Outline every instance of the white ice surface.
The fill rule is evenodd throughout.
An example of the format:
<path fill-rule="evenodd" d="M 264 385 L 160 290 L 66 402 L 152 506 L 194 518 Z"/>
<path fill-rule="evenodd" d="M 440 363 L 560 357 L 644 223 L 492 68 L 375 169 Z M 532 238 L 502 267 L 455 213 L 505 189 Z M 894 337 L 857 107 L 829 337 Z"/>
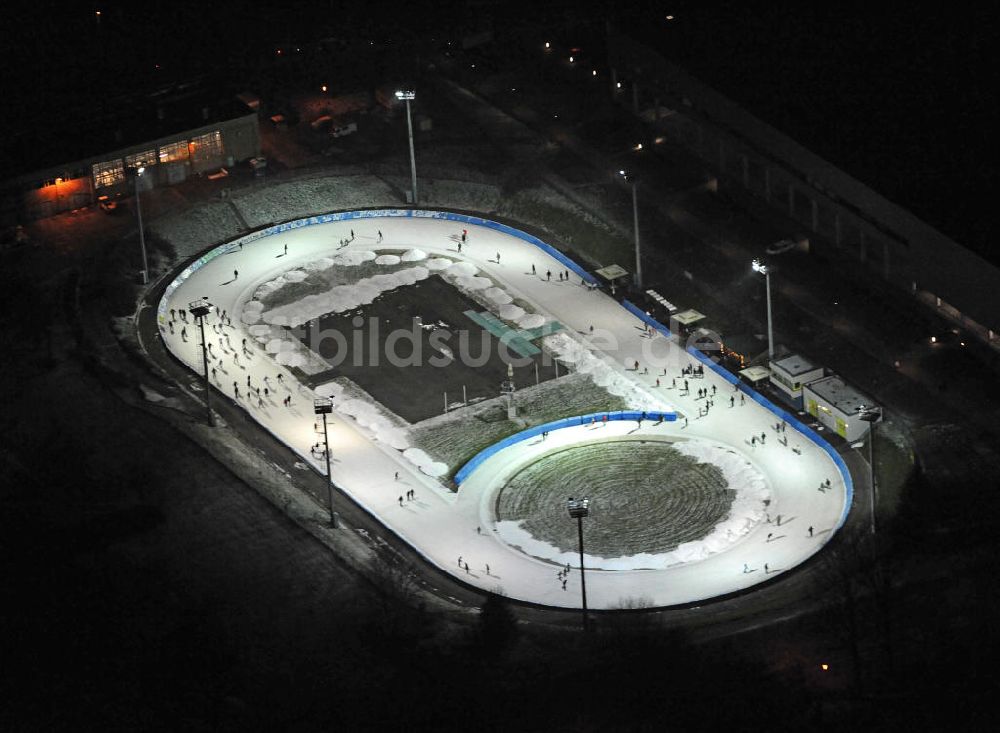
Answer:
<path fill-rule="evenodd" d="M 730 385 L 710 372 L 691 386 L 718 388 L 710 415 L 699 418 L 696 388 L 686 395 L 669 384 L 692 359 L 676 344 L 658 334 L 651 339 L 642 334 L 639 321 L 604 293 L 582 287 L 577 279 L 560 283 L 529 275 L 532 263 L 542 272 L 566 267 L 531 244 L 499 231 L 430 218 L 390 217 L 303 227 L 247 243 L 242 250 L 209 261 L 171 292 L 167 308 L 185 308 L 187 303 L 203 296 L 232 315 L 231 343 L 247 337 L 267 338 L 273 332 L 249 331 L 240 316 L 255 313 L 254 298 L 289 281 L 281 276 L 289 270 L 312 271 L 311 262 L 356 263 L 375 260 L 374 248 L 421 251 L 423 274 L 449 268 L 457 260 L 470 265 L 454 277 L 481 276 L 536 311 L 517 320 L 521 328 L 534 328 L 552 319 L 564 324 L 569 341 L 586 344 L 589 327 L 614 336 L 615 344 L 596 344 L 583 350 L 566 342 L 556 344 L 600 385 L 650 409 L 676 409 L 690 419 L 657 426 L 668 435 L 704 439 L 745 456 L 764 477 L 771 494 L 770 515 L 786 517 L 781 527 L 758 522 L 728 549 L 659 570 L 594 571 L 587 576 L 588 601 L 595 608 L 613 608 L 628 598 L 645 598 L 655 605 L 688 603 L 746 588 L 789 569 L 815 553 L 828 541 L 844 510 L 845 486 L 827 453 L 788 427 L 788 448 L 777 443 L 770 428 L 777 418 L 751 400 L 729 407 Z M 430 455 L 415 464 L 403 456 L 399 430 L 378 419 L 379 411 L 351 405 L 360 421 L 337 405 L 330 426 L 334 481 L 431 563 L 452 574 L 459 554 L 469 562 L 471 573 L 460 578 L 486 590 L 502 589 L 509 596 L 555 606 L 579 607 L 579 572 L 571 572 L 566 592 L 555 578 L 556 565 L 515 550 L 496 533 L 489 496 L 509 466 L 531 457 L 533 441 L 525 441 L 491 457 L 453 494 L 431 475 L 440 469 Z M 242 386 L 248 373 L 256 386 L 267 376 L 273 392 L 262 408 L 242 397 L 236 403 L 317 470 L 325 468 L 309 451 L 317 440 L 311 400 L 319 393 L 297 384 L 294 375 L 258 346 L 249 358 L 215 350 L 212 366 L 219 369 L 217 388 L 233 400 L 232 381 Z M 179 327 L 172 336 L 163 322 L 161 334 L 167 347 L 196 373 L 201 373 L 201 354 L 198 339 L 181 340 Z M 355 287 L 338 301 L 342 307 L 369 302 L 380 289 Z M 261 211 L 243 213 L 265 222 L 284 218 L 271 211 L 265 197 L 256 203 Z M 462 228 L 470 229 L 470 245 L 456 256 L 453 239 Z M 603 428 L 610 437 L 634 429 L 635 423 L 611 423 Z M 271 314 L 274 325 L 304 318 L 305 312 Z M 547 445 L 570 439 L 576 429 L 553 431 Z M 768 433 L 767 446 L 749 447 L 748 437 Z M 399 505 L 398 496 L 416 488 L 416 500 Z M 358 235 L 348 247 L 337 249 L 352 227 Z M 649 373 L 627 369 L 637 360 L 649 367 Z M 829 477 L 833 489 L 821 493 L 815 488 Z M 239 280 L 231 281 L 234 266 L 240 270 Z M 281 405 L 285 396 L 292 397 L 291 407 Z M 492 261 L 499 250 L 502 265 Z M 208 326 L 219 321 L 212 312 Z M 288 244 L 288 256 L 277 257 Z"/>

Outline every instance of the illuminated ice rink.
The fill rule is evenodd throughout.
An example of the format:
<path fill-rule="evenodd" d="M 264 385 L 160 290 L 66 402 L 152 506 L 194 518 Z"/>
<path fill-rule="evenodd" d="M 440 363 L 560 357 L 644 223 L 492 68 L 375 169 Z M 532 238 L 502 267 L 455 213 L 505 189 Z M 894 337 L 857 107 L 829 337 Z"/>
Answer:
<path fill-rule="evenodd" d="M 159 306 L 160 333 L 170 351 L 199 375 L 202 369 L 200 338 L 192 318 L 169 327 L 170 313 L 206 296 L 214 309 L 206 321 L 206 339 L 213 344 L 209 367 L 216 370 L 214 399 L 234 400 L 234 381 L 242 396 L 235 403 L 322 474 L 326 460 L 312 449 L 323 437 L 316 432 L 313 399 L 322 395 L 334 401 L 329 430 L 334 483 L 435 566 L 476 587 L 533 603 L 576 609 L 581 604 L 577 549 L 559 548 L 496 516 L 497 496 L 512 475 L 534 462 L 574 446 L 628 440 L 660 441 L 718 469 L 732 492 L 731 510 L 702 536 L 664 552 L 587 557 L 587 599 L 591 608 L 616 608 L 630 600 L 653 606 L 685 604 L 742 590 L 788 571 L 821 549 L 844 520 L 852 494 L 850 480 L 826 450 L 788 424 L 784 434 L 773 430 L 781 418 L 748 396 L 743 405 L 730 382 L 707 367 L 688 393 L 670 387 L 682 368 L 699 362 L 674 339 L 645 329 L 640 319 L 602 291 L 587 286 L 573 269 L 526 236 L 469 220 L 388 211 L 355 213 L 340 221 L 305 220 L 280 232 L 278 226 L 221 246 L 187 269 L 169 286 Z M 533 436 L 488 456 L 455 489 L 440 477 L 457 469 L 413 444 L 406 426 L 388 417 L 372 399 L 331 382 L 312 389 L 300 383 L 295 374 L 321 372 L 322 360 L 283 331 L 331 312 L 351 312 L 390 290 L 438 276 L 489 307 L 500 321 L 518 330 L 559 322 L 563 330 L 538 342 L 634 409 L 677 414 L 677 420 L 596 422 L 548 431 L 547 437 Z M 329 266 L 366 264 L 365 279 L 269 309 L 258 300 Z M 714 389 L 714 407 L 701 417 L 697 388 Z M 268 400 L 245 396 L 248 375 L 254 388 L 268 384 Z M 629 504 L 629 521 L 640 525 L 645 517 L 641 500 Z M 588 485 L 564 486 L 566 495 L 587 496 Z M 573 566 L 564 588 L 556 573 L 568 562 Z M 214 307 L 227 313 L 233 327 L 221 327 Z M 469 234 L 460 254 L 457 248 L 463 229 Z M 595 519 L 603 509 L 593 501 L 591 511 Z M 246 338 L 250 355 L 239 355 Z M 412 489 L 416 498 L 399 502 Z M 556 278 L 569 268 L 569 280 Z M 577 465 L 574 476 L 587 476 Z"/>

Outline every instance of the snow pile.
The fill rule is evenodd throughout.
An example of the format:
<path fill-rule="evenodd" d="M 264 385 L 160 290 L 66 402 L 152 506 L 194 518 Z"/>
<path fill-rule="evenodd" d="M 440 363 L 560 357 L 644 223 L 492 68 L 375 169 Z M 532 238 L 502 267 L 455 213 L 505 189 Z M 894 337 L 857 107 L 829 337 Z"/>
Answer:
<path fill-rule="evenodd" d="M 398 265 L 401 260 L 400 256 L 392 254 L 385 254 L 377 256 L 374 260 L 375 264 L 385 266 Z"/>
<path fill-rule="evenodd" d="M 499 316 L 505 320 L 515 322 L 520 318 L 525 315 L 524 309 L 516 305 L 510 304 L 506 304 L 499 307 Z"/>
<path fill-rule="evenodd" d="M 335 286 L 324 293 L 307 295 L 297 301 L 291 302 L 264 312 L 259 319 L 269 324 L 297 327 L 328 313 L 340 313 L 354 309 L 363 304 L 370 303 L 382 293 L 426 279 L 429 274 L 428 269 L 421 265 L 389 273 L 378 274 L 368 278 L 363 278 L 352 284 Z"/>
<path fill-rule="evenodd" d="M 501 305 L 507 304 L 512 302 L 513 298 L 500 287 L 493 287 L 486 289 L 483 293 L 484 297 L 485 297 L 494 303 Z"/>
<path fill-rule="evenodd" d="M 458 279 L 472 277 L 478 272 L 478 268 L 470 262 L 463 261 L 453 263 L 446 268 L 442 274 L 447 278 L 454 279 Z"/>
<path fill-rule="evenodd" d="M 431 271 L 441 271 L 451 267 L 453 263 L 450 259 L 441 257 L 435 257 L 425 261 L 425 267 Z"/>
<path fill-rule="evenodd" d="M 293 270 L 286 272 L 283 276 L 286 282 L 302 282 L 307 277 L 307 273 L 301 270 Z"/>
<path fill-rule="evenodd" d="M 459 290 L 468 291 L 478 291 L 490 288 L 493 284 L 489 278 L 478 276 L 461 276 L 454 279 L 454 284 Z"/>
<path fill-rule="evenodd" d="M 252 334 L 254 328 L 260 328 L 252 324 L 259 324 L 264 306 L 260 301 L 252 300 L 245 304 L 240 319 L 246 324 L 251 327 L 250 330 Z"/>
<path fill-rule="evenodd" d="M 340 398 L 344 391 L 344 386 L 336 382 L 328 382 L 316 387 L 314 391 L 317 396 L 329 398 L 335 402 Z"/>
<path fill-rule="evenodd" d="M 323 271 L 331 267 L 335 264 L 332 258 L 327 257 L 323 257 L 308 263 L 303 267 L 307 270 L 317 272 Z"/>
<path fill-rule="evenodd" d="M 680 564 L 700 561 L 728 549 L 748 534 L 761 521 L 765 519 L 765 500 L 770 499 L 771 493 L 762 474 L 744 458 L 728 448 L 698 440 L 673 442 L 673 448 L 701 463 L 713 465 L 719 469 L 729 486 L 736 494 L 726 518 L 714 527 L 710 533 L 699 540 L 683 543 L 670 552 L 656 554 L 642 553 L 636 555 L 608 558 L 586 554 L 585 561 L 587 566 L 606 570 L 664 569 Z M 537 539 L 522 527 L 522 521 L 508 521 L 497 522 L 497 531 L 504 542 L 517 547 L 529 555 L 546 559 L 562 564 L 578 562 L 578 555 L 571 551 L 565 552 L 545 541 Z"/>
<path fill-rule="evenodd" d="M 427 257 L 427 253 L 415 248 L 406 251 L 401 257 L 402 262 L 413 262 L 425 260 Z"/>
<path fill-rule="evenodd" d="M 360 426 L 370 430 L 374 438 L 398 450 L 409 450 L 409 443 L 403 431 L 392 424 L 390 420 L 381 413 L 378 405 L 370 401 L 358 398 L 351 398 L 337 405 L 337 410 L 341 413 L 351 416 Z M 340 392 L 335 396 L 331 393 L 331 398 L 336 399 L 343 390 L 342 386 Z"/>
<path fill-rule="evenodd" d="M 518 320 L 518 326 L 524 329 L 531 329 L 541 327 L 545 322 L 545 318 L 539 314 L 527 314 Z"/>
<path fill-rule="evenodd" d="M 333 264 L 344 266 L 355 266 L 362 263 L 375 260 L 377 257 L 376 252 L 360 250 L 349 250 L 336 255 L 332 258 Z"/>
<path fill-rule="evenodd" d="M 559 361 L 569 364 L 574 364 L 577 371 L 589 375 L 596 385 L 605 389 L 608 393 L 623 398 L 629 408 L 643 410 L 657 410 L 672 409 L 669 404 L 652 396 L 641 386 L 617 369 L 613 368 L 604 360 L 608 357 L 595 355 L 588 346 L 571 337 L 567 332 L 563 331 L 546 337 L 543 343 L 548 350 L 555 354 Z"/>
<path fill-rule="evenodd" d="M 408 460 L 415 465 L 424 473 L 433 477 L 439 477 L 447 474 L 447 466 L 443 463 L 435 461 L 423 450 L 416 448 L 409 448 L 403 451 L 403 456 Z"/>

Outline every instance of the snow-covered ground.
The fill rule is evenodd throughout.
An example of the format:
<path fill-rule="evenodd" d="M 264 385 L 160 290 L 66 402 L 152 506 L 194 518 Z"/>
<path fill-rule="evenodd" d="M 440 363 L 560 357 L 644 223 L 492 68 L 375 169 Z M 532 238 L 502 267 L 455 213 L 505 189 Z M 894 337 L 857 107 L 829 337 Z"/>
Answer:
<path fill-rule="evenodd" d="M 213 309 L 205 332 L 213 344 L 211 364 L 217 385 L 263 426 L 320 471 L 326 462 L 313 450 L 318 440 L 312 400 L 319 394 L 332 397 L 335 407 L 330 433 L 334 481 L 433 564 L 473 585 L 544 605 L 576 607 L 579 601 L 579 572 L 571 572 L 565 589 L 556 577 L 560 558 L 538 559 L 513 548 L 496 530 L 490 498 L 513 468 L 531 459 L 534 442 L 525 441 L 492 455 L 453 493 L 438 480 L 448 467 L 410 443 L 404 430 L 377 406 L 333 382 L 313 391 L 296 382 L 284 347 L 262 330 L 283 324 L 265 322 L 263 306 L 249 305 L 262 286 L 326 258 L 350 256 L 362 260 L 378 249 L 425 252 L 425 264 L 439 257 L 468 266 L 452 277 L 457 286 L 485 292 L 504 293 L 545 320 L 558 320 L 568 330 L 546 338 L 547 345 L 608 391 L 646 409 L 675 410 L 688 418 L 642 428 L 662 435 L 700 440 L 723 454 L 733 450 L 763 478 L 770 503 L 766 511 L 740 513 L 737 530 L 717 552 L 693 552 L 648 570 L 597 570 L 587 575 L 588 601 L 594 607 L 615 608 L 630 598 L 644 598 L 656 605 L 687 603 L 742 589 L 795 566 L 820 549 L 841 521 L 847 496 L 846 485 L 831 457 L 789 426 L 787 448 L 776 441 L 774 414 L 750 400 L 729 402 L 733 387 L 709 371 L 686 393 L 670 385 L 692 358 L 678 345 L 657 334 L 650 339 L 638 320 L 610 297 L 581 286 L 579 278 L 549 282 L 541 273 L 562 271 L 565 266 L 529 242 L 499 231 L 441 219 L 390 216 L 309 225 L 271 236 L 251 238 L 187 271 L 178 286 L 169 288 L 160 309 L 162 335 L 169 349 L 197 372 L 202 359 L 195 326 L 175 319 L 171 334 L 169 313 L 203 297 L 229 316 L 233 327 L 224 327 Z M 240 199 L 244 218 L 267 222 L 278 211 L 263 194 L 252 202 Z M 715 404 L 706 417 L 698 417 L 697 387 L 715 388 Z M 555 430 L 548 440 L 572 443 L 586 427 Z M 605 428 L 612 437 L 635 429 L 635 423 L 611 423 Z M 461 254 L 456 253 L 455 236 L 466 227 L 470 237 Z M 724 474 L 737 483 L 751 478 L 723 467 Z M 771 439 L 751 447 L 750 436 L 764 433 Z M 352 228 L 357 235 L 349 246 L 339 247 Z M 744 488 L 756 496 L 763 489 L 750 483 Z M 817 490 L 829 478 L 831 489 Z M 243 338 L 249 351 L 240 354 Z"/>

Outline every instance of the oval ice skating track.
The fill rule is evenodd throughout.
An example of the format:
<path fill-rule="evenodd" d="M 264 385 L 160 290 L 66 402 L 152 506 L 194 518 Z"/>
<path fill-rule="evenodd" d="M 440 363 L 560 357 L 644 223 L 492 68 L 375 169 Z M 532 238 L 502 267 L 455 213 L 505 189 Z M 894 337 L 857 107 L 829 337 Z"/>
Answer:
<path fill-rule="evenodd" d="M 771 499 L 722 550 L 657 569 L 634 569 L 652 566 L 649 560 L 619 566 L 633 569 L 587 570 L 588 606 L 613 609 L 629 598 L 654 606 L 685 604 L 742 590 L 791 569 L 818 551 L 844 522 L 853 492 L 846 467 L 824 441 L 789 417 L 786 448 L 772 428 L 781 418 L 749 391 L 742 406 L 728 375 L 706 366 L 704 379 L 691 380 L 691 393 L 667 388 L 682 367 L 698 361 L 679 344 L 659 333 L 648 339 L 639 319 L 611 297 L 581 285 L 582 270 L 534 238 L 490 221 L 446 213 L 386 210 L 333 214 L 276 225 L 209 250 L 170 283 L 158 307 L 159 332 L 169 350 L 195 372 L 201 374 L 201 348 L 196 325 L 189 321 L 184 341 L 179 320 L 169 332 L 170 313 L 204 297 L 229 315 L 233 327 L 224 329 L 237 352 L 245 337 L 254 354 L 235 363 L 211 327 L 219 321 L 214 311 L 206 321 L 206 338 L 218 347 L 209 368 L 218 368 L 216 387 L 232 401 L 234 380 L 243 395 L 248 375 L 257 387 L 267 375 L 275 393 L 259 408 L 257 398 L 235 400 L 261 425 L 322 473 L 325 463 L 310 452 L 318 438 L 314 428 L 313 399 L 317 395 L 259 346 L 240 316 L 259 285 L 316 259 L 352 251 L 420 249 L 430 255 L 468 262 L 511 295 L 533 305 L 536 312 L 561 323 L 582 342 L 591 328 L 614 335 L 617 345 L 592 349 L 620 376 L 631 380 L 649 410 L 676 411 L 680 419 L 642 426 L 649 439 L 698 439 L 740 453 L 764 478 Z M 573 567 L 565 591 L 557 578 L 557 558 L 540 559 L 505 542 L 496 528 L 490 502 L 505 480 L 518 467 L 559 445 L 594 440 L 594 430 L 584 426 L 554 430 L 544 443 L 527 439 L 490 455 L 464 478 L 456 494 L 425 473 L 371 428 L 338 411 L 336 403 L 330 424 L 334 482 L 435 566 L 472 585 L 524 601 L 559 607 L 580 607 L 579 571 Z M 715 404 L 707 416 L 699 418 L 697 387 L 716 387 Z M 633 420 L 603 426 L 609 438 L 620 438 L 637 429 Z M 459 255 L 456 241 L 463 228 L 469 231 L 468 242 Z M 751 447 L 749 437 L 766 433 L 766 445 Z M 648 375 L 625 365 L 653 363 Z M 556 282 L 556 272 L 572 270 L 569 281 Z M 416 499 L 400 504 L 398 497 L 413 489 Z M 615 562 L 594 560 L 595 567 L 619 567 Z M 353 230 L 356 236 L 346 248 L 339 245 Z M 584 497 L 585 485 L 570 492 Z M 831 489 L 817 490 L 829 478 Z"/>

